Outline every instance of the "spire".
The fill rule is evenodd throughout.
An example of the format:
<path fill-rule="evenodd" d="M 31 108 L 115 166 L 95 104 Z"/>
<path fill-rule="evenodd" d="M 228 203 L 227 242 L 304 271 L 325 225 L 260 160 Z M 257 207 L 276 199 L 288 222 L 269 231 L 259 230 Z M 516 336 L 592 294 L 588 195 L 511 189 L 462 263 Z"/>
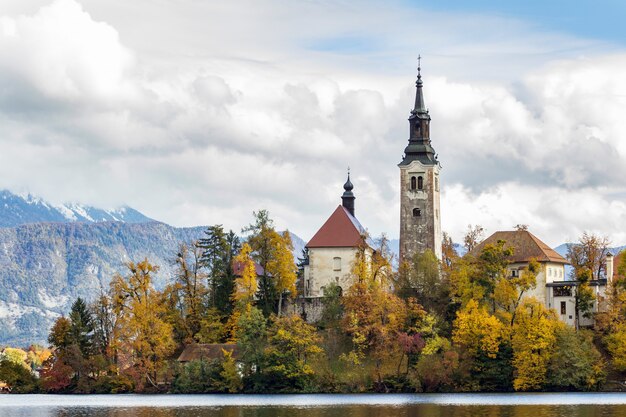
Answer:
<path fill-rule="evenodd" d="M 342 205 L 354 218 L 355 212 L 355 197 L 352 191 L 354 187 L 350 180 L 350 169 L 348 166 L 348 173 L 347 180 L 343 187 L 344 188 L 344 192 L 342 196 Z"/>
<path fill-rule="evenodd" d="M 421 75 L 421 56 L 418 56 L 418 73 L 416 83 L 416 95 L 414 108 L 410 113 L 409 122 L 410 128 L 409 143 L 405 150 L 405 154 L 403 160 L 400 165 L 407 165 L 415 160 L 419 160 L 422 164 L 429 165 L 438 164 L 435 154 L 435 152 L 431 145 L 430 136 L 430 116 L 424 103 L 423 90 L 423 83 Z"/>
<path fill-rule="evenodd" d="M 416 83 L 416 93 L 415 104 L 412 114 L 427 113 L 426 108 L 424 104 L 424 100 L 422 88 L 423 84 L 421 76 L 421 55 L 418 55 L 418 73 Z"/>

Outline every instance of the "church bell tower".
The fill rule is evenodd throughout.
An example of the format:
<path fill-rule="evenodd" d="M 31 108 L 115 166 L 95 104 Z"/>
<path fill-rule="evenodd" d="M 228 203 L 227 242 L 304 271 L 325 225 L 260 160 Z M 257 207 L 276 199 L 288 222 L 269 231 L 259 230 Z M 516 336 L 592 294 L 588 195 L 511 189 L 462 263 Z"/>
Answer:
<path fill-rule="evenodd" d="M 414 254 L 422 252 L 428 249 L 432 250 L 438 259 L 442 259 L 442 235 L 440 215 L 440 187 L 439 178 L 440 166 L 430 140 L 430 116 L 424 104 L 423 89 L 423 84 L 421 76 L 421 65 L 418 63 L 418 74 L 416 84 L 416 95 L 414 109 L 410 112 L 409 123 L 409 140 L 404 152 L 403 160 L 398 166 L 400 170 L 400 264 L 404 261 L 410 261 Z"/>

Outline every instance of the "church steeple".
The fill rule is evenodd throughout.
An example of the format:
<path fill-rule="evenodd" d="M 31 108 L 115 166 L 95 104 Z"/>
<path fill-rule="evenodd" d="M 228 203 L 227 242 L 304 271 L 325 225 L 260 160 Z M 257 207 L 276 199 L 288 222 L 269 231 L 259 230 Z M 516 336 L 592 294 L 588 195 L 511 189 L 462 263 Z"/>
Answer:
<path fill-rule="evenodd" d="M 418 74 L 416 82 L 416 94 L 415 105 L 413 110 L 410 114 L 429 113 L 426 109 L 424 104 L 424 100 L 422 88 L 423 86 L 423 82 L 421 78 L 421 56 L 418 55 Z"/>
<path fill-rule="evenodd" d="M 431 145 L 430 136 L 430 116 L 424 103 L 423 88 L 423 83 L 421 75 L 421 56 L 418 56 L 418 74 L 416 82 L 416 93 L 414 109 L 410 111 L 410 116 L 408 120 L 410 126 L 409 143 L 404 152 L 405 154 L 403 160 L 400 165 L 406 165 L 417 159 L 424 164 L 433 165 L 438 163 L 435 156 L 435 152 Z"/>
<path fill-rule="evenodd" d="M 348 175 L 347 180 L 343 187 L 344 188 L 344 192 L 342 196 L 342 206 L 347 209 L 350 214 L 354 217 L 355 215 L 355 197 L 352 191 L 354 187 L 350 180 L 350 171 L 348 167 Z"/>

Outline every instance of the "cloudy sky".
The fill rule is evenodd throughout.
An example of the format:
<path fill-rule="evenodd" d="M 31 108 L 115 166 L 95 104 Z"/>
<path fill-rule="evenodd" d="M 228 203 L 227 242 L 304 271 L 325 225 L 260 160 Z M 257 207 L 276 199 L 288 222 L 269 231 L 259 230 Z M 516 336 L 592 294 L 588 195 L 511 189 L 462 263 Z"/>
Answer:
<path fill-rule="evenodd" d="M 417 54 L 421 53 L 426 101 L 432 117 L 432 140 L 442 165 L 442 227 L 458 241 L 469 223 L 483 225 L 489 233 L 523 223 L 552 246 L 576 238 L 583 230 L 609 235 L 614 244 L 626 245 L 626 33 L 622 20 L 626 6 L 617 1 L 571 1 L 521 2 L 442 0 L 435 2 L 412 1 L 284 0 L 216 1 L 180 0 L 1 0 L 0 5 L 0 187 L 19 193 L 30 192 L 56 203 L 74 201 L 109 208 L 127 204 L 156 219 L 178 226 L 221 223 L 236 230 L 250 222 L 252 210 L 267 208 L 278 225 L 308 239 L 339 203 L 347 165 L 352 169 L 358 217 L 374 236 L 384 232 L 394 239 L 399 233 L 398 165 L 408 138 L 407 118 L 413 101 Z"/>

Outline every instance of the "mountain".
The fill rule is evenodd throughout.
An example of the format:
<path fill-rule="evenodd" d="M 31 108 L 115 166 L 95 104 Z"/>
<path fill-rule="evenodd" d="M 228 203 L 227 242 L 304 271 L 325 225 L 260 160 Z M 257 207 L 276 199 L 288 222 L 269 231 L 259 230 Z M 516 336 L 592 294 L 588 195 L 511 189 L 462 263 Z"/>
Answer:
<path fill-rule="evenodd" d="M 0 227 L 13 227 L 28 223 L 49 222 L 63 223 L 76 222 L 85 222 L 90 223 L 110 221 L 119 221 L 127 223 L 143 223 L 153 221 L 134 209 L 125 206 L 114 210 L 105 210 L 89 206 L 77 204 L 52 205 L 37 197 L 31 195 L 21 196 L 2 189 L 0 193 Z"/>
<path fill-rule="evenodd" d="M 35 343 L 47 344 L 46 340 L 51 324 L 59 315 L 68 313 L 71 305 L 78 296 L 91 300 L 107 287 L 115 273 L 126 274 L 126 262 L 147 259 L 161 268 L 155 276 L 155 286 L 162 289 L 174 274 L 173 260 L 180 244 L 203 238 L 206 227 L 177 228 L 153 220 L 129 207 L 113 210 L 105 210 L 77 204 L 54 206 L 39 198 L 31 196 L 19 196 L 6 191 L 0 191 L 0 346 L 4 344 L 19 346 Z M 300 256 L 305 242 L 292 233 L 295 257 Z"/>
<path fill-rule="evenodd" d="M 61 314 L 67 314 L 72 303 L 78 296 L 91 300 L 107 287 L 112 276 L 117 273 L 125 274 L 127 261 L 138 261 L 146 258 L 161 268 L 155 277 L 155 286 L 162 288 L 173 272 L 173 260 L 180 243 L 195 240 L 202 236 L 203 227 L 191 228 L 175 228 L 159 222 L 139 223 L 106 222 L 94 223 L 75 223 L 43 223 L 27 224 L 12 228 L 0 228 L 0 342 L 16 345 L 33 342 L 44 343 L 51 323 Z"/>

